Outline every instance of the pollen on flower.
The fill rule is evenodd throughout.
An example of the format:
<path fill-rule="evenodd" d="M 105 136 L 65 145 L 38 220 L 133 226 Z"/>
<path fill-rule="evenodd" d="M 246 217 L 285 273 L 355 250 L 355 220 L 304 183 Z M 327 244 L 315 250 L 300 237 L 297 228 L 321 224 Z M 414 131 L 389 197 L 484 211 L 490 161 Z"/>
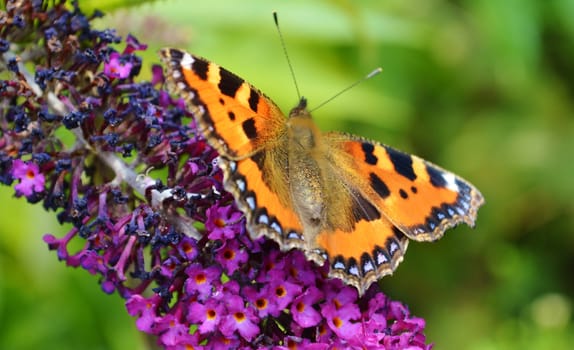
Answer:
<path fill-rule="evenodd" d="M 266 308 L 268 304 L 268 300 L 263 298 L 258 298 L 260 299 L 255 300 L 255 305 L 258 309 L 262 309 Z"/>
<path fill-rule="evenodd" d="M 187 254 L 191 253 L 195 251 L 195 247 L 192 245 L 187 243 L 183 243 L 185 244 L 182 244 L 182 250 Z"/>
<path fill-rule="evenodd" d="M 216 311 L 212 309 L 209 309 L 206 314 L 208 319 L 211 320 L 215 319 L 215 318 L 217 315 Z"/>
<path fill-rule="evenodd" d="M 203 284 L 207 282 L 207 279 L 205 275 L 201 273 L 200 273 L 195 276 L 195 280 L 197 284 Z"/>
<path fill-rule="evenodd" d="M 229 249 L 226 249 L 223 254 L 223 257 L 228 260 L 233 259 L 233 258 L 235 255 L 234 251 Z"/>
<path fill-rule="evenodd" d="M 234 315 L 235 319 L 239 322 L 243 322 L 244 321 L 246 317 L 244 313 L 242 312 L 238 312 L 234 313 Z"/>

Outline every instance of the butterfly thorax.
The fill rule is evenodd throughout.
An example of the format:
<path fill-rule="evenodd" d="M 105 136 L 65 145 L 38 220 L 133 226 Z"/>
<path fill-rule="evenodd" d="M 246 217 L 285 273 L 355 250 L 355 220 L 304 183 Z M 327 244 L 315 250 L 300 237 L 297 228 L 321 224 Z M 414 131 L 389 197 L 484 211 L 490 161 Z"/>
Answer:
<path fill-rule="evenodd" d="M 313 121 L 310 113 L 306 108 L 306 102 L 305 98 L 302 98 L 298 105 L 291 110 L 286 124 L 287 128 L 287 133 L 290 141 L 297 146 L 300 146 L 300 150 L 306 152 L 315 152 L 319 150 L 321 133 L 320 132 Z"/>

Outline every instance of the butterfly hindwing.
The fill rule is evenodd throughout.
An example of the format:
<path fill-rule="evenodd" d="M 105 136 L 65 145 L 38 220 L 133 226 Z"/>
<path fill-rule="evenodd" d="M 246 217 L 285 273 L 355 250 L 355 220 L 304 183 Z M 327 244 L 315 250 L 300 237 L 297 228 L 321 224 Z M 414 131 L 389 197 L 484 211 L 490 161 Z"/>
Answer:
<path fill-rule="evenodd" d="M 261 152 L 251 157 L 237 161 L 224 160 L 220 161 L 225 175 L 225 186 L 234 196 L 239 207 L 246 215 L 248 229 L 253 239 L 265 235 L 284 245 L 291 241 L 302 242 L 303 227 L 298 217 L 292 208 L 285 178 L 279 177 L 269 177 L 269 170 L 266 169 L 268 162 L 273 160 L 265 159 L 265 152 Z M 289 248 L 297 247 L 302 248 L 301 244 L 292 244 Z"/>
<path fill-rule="evenodd" d="M 382 214 L 378 218 L 370 220 L 365 216 L 358 218 L 350 231 L 335 227 L 321 231 L 316 237 L 315 243 L 319 251 L 326 252 L 328 257 L 330 267 L 329 276 L 339 278 L 356 287 L 361 296 L 371 284 L 386 275 L 392 274 L 402 260 L 408 245 L 408 237 Z M 355 202 L 356 210 L 361 210 L 359 203 Z"/>

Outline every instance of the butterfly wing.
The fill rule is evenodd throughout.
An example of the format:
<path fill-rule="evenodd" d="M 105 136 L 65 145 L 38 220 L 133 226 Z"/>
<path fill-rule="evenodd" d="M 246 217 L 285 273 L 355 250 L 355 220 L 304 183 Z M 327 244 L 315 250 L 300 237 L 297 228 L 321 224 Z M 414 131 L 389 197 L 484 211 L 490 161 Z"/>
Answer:
<path fill-rule="evenodd" d="M 342 189 L 337 190 L 339 203 L 328 208 L 328 219 L 324 228 L 314 238 L 315 249 L 306 250 L 306 255 L 314 261 L 321 262 L 317 257 L 322 257 L 323 261 L 328 260 L 330 265 L 329 276 L 342 279 L 346 283 L 357 288 L 359 295 L 363 295 L 370 285 L 386 275 L 392 274 L 402 260 L 407 248 L 409 240 L 405 234 L 393 223 L 363 194 L 359 183 L 346 182 L 341 175 L 342 164 L 331 163 L 333 174 L 338 174 Z M 345 216 L 353 222 L 341 225 L 339 220 L 329 219 L 347 212 L 352 214 Z M 329 187 L 333 187 L 331 182 Z"/>
<path fill-rule="evenodd" d="M 485 202 L 479 191 L 465 180 L 423 159 L 396 150 L 390 147 L 355 136 L 335 132 L 324 134 L 323 138 L 329 152 L 326 156 L 327 167 L 335 180 L 328 180 L 335 187 L 344 187 L 345 191 L 339 191 L 338 205 L 331 208 L 337 212 L 330 213 L 328 217 L 335 217 L 338 212 L 352 212 L 348 216 L 354 221 L 351 228 L 331 220 L 334 224 L 327 224 L 325 229 L 314 238 L 319 251 L 328 252 L 332 275 L 338 277 L 355 286 L 361 295 L 377 279 L 393 272 L 401 261 L 408 244 L 408 238 L 419 241 L 432 241 L 440 238 L 447 229 L 463 222 L 473 227 L 476 218 L 477 210 Z"/>
<path fill-rule="evenodd" d="M 301 248 L 302 225 L 297 215 L 293 210 L 287 176 L 288 160 L 288 141 L 286 136 L 284 115 L 274 103 L 259 91 L 234 74 L 219 66 L 204 59 L 176 49 L 163 49 L 159 54 L 168 68 L 168 80 L 174 93 L 185 98 L 187 108 L 194 108 L 193 112 L 198 124 L 199 130 L 220 155 L 220 164 L 224 173 L 224 184 L 226 189 L 233 194 L 238 206 L 246 215 L 248 230 L 253 238 L 265 235 L 274 239 L 285 249 L 296 247 Z"/>
<path fill-rule="evenodd" d="M 462 222 L 474 227 L 478 208 L 485 202 L 483 196 L 473 185 L 456 175 L 418 157 L 397 150 L 388 146 L 351 135 L 336 133 L 328 133 L 325 138 L 330 142 L 332 150 L 335 164 L 347 163 L 349 167 L 341 167 L 341 169 L 354 169 L 341 173 L 346 182 L 359 183 L 365 197 L 385 214 L 387 218 L 411 239 L 419 241 L 433 241 L 441 238 L 446 230 Z"/>
<path fill-rule="evenodd" d="M 168 80 L 172 89 L 178 95 L 182 96 L 189 108 L 194 108 L 193 112 L 200 131 L 219 154 L 229 159 L 239 159 L 249 156 L 265 146 L 266 142 L 278 139 L 280 134 L 285 133 L 285 117 L 277 106 L 268 98 L 259 91 L 239 77 L 225 69 L 204 59 L 176 49 L 164 49 L 160 51 L 160 56 L 167 68 Z"/>

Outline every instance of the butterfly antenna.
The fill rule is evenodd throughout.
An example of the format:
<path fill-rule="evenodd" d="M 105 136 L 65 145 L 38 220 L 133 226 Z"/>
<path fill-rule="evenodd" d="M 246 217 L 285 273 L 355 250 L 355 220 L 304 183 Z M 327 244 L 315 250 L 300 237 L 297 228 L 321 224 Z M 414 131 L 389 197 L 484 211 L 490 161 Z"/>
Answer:
<path fill-rule="evenodd" d="M 382 68 L 378 67 L 362 78 L 358 80 L 342 90 L 337 93 L 311 110 L 310 112 L 312 112 L 318 109 L 331 101 L 352 88 L 365 81 L 377 75 L 382 72 Z"/>
<path fill-rule="evenodd" d="M 274 20 L 280 39 L 281 44 L 289 67 L 299 100 L 301 100 L 301 96 L 297 81 L 295 77 L 295 75 L 294 70 L 289 57 L 284 39 L 279 25 L 277 12 L 273 12 L 273 16 Z"/>

